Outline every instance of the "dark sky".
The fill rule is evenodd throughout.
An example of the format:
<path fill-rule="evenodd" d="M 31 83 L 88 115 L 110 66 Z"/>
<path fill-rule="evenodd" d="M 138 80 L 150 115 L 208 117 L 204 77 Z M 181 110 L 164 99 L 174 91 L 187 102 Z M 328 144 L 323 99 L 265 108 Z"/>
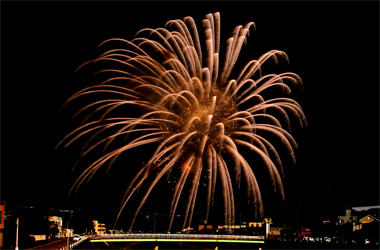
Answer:
<path fill-rule="evenodd" d="M 59 110 L 60 106 L 73 94 L 86 84 L 86 73 L 73 73 L 79 65 L 98 56 L 97 46 L 104 40 L 117 37 L 131 40 L 139 29 L 164 27 L 166 21 L 192 15 L 201 33 L 201 21 L 207 13 L 221 12 L 222 50 L 234 27 L 252 21 L 256 23 L 256 32 L 252 28 L 247 47 L 242 49 L 241 65 L 272 49 L 286 51 L 291 63 L 282 67 L 288 71 L 296 73 L 303 79 L 306 92 L 296 100 L 302 105 L 308 121 L 308 128 L 293 127 L 300 149 L 297 153 L 297 166 L 285 166 L 285 192 L 290 199 L 296 201 L 306 196 L 311 197 L 320 191 L 329 192 L 335 201 L 356 206 L 379 205 L 379 2 L 167 2 L 163 3 L 147 2 L 2 2 L 1 21 L 1 199 L 13 204 L 55 206 L 63 209 L 78 204 L 98 203 L 101 196 L 89 195 L 87 200 L 73 196 L 67 197 L 68 190 L 78 172 L 69 173 L 75 161 L 75 148 L 54 150 L 57 143 L 75 124 L 69 122 L 70 109 Z M 109 191 L 108 198 L 119 200 L 119 196 L 113 195 L 112 188 L 119 189 L 122 185 L 98 178 L 98 186 Z"/>

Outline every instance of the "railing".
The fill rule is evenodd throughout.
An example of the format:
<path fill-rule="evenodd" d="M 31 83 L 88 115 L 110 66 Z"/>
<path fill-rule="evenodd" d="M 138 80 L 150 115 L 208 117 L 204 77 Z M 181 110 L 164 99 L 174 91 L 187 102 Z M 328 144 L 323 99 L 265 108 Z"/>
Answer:
<path fill-rule="evenodd" d="M 69 249 L 71 249 L 83 242 L 87 240 L 87 237 L 85 237 L 76 242 L 72 244 L 70 244 Z"/>
<path fill-rule="evenodd" d="M 88 236 L 92 239 L 105 239 L 103 238 L 112 239 L 134 239 L 132 238 L 141 239 L 145 238 L 148 239 L 152 239 L 150 238 L 159 239 L 204 239 L 227 240 L 260 240 L 262 241 L 266 238 L 263 236 L 254 236 L 232 235 L 218 235 L 196 234 L 96 234 L 98 235 L 94 235 Z"/>

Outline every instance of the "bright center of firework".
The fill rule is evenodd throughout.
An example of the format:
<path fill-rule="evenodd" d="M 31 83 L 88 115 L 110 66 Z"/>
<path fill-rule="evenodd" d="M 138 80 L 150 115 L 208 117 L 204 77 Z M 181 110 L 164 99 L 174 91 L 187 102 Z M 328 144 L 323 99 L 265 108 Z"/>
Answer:
<path fill-rule="evenodd" d="M 193 117 L 199 117 L 203 120 L 204 119 L 209 115 L 214 115 L 215 104 L 216 96 L 213 96 L 211 99 L 211 101 L 207 101 L 209 102 L 203 105 L 199 105 L 201 106 L 197 109 L 195 111 L 193 115 L 195 116 Z"/>
<path fill-rule="evenodd" d="M 227 95 L 222 95 L 222 91 L 218 90 L 215 88 L 210 95 L 203 98 L 199 98 L 196 103 L 191 103 L 191 109 L 183 109 L 176 113 L 182 116 L 182 124 L 180 124 L 179 131 L 184 132 L 195 132 L 195 134 L 188 140 L 187 147 L 200 147 L 202 143 L 211 144 L 220 149 L 223 148 L 221 137 L 224 135 L 229 135 L 233 128 L 236 122 L 227 122 L 228 118 L 238 110 L 234 105 L 233 100 Z M 202 141 L 203 137 L 207 141 Z"/>

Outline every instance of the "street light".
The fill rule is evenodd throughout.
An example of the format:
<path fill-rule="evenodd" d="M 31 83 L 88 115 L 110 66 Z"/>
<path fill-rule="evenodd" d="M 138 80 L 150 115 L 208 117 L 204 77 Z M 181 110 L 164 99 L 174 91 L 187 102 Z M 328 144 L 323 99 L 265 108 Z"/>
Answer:
<path fill-rule="evenodd" d="M 69 236 L 68 231 L 69 233 L 68 226 L 68 219 L 67 222 L 67 231 L 66 229 L 67 237 L 67 250 L 69 249 Z"/>
<path fill-rule="evenodd" d="M 15 250 L 19 250 L 18 245 L 18 232 L 19 222 L 19 218 L 17 218 L 16 223 L 16 246 Z"/>

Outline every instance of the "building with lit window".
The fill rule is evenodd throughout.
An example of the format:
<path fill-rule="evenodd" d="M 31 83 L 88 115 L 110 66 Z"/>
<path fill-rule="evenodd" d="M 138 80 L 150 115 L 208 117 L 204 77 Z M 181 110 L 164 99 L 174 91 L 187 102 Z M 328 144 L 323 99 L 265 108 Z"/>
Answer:
<path fill-rule="evenodd" d="M 63 232 L 62 234 L 66 237 L 73 237 L 74 233 L 74 229 L 69 229 L 65 228 L 64 227 Z"/>
<path fill-rule="evenodd" d="M 380 220 L 375 217 L 371 215 L 368 215 L 364 217 L 359 220 L 359 222 L 363 224 L 368 223 L 380 222 L 378 221 Z"/>
<path fill-rule="evenodd" d="M 368 215 L 364 217 L 359 220 L 359 224 L 354 224 L 354 226 L 353 231 L 360 230 L 363 228 L 363 224 L 372 223 L 376 223 L 376 222 L 378 223 L 379 221 L 380 220 L 375 217 L 371 215 Z"/>
<path fill-rule="evenodd" d="M 57 235 L 57 237 L 63 237 L 63 229 L 62 231 L 63 222 L 62 217 L 54 216 L 47 216 L 47 220 L 50 222 L 49 225 L 49 231 L 54 228 L 56 228 L 58 232 Z"/>
<path fill-rule="evenodd" d="M 338 224 L 341 225 L 348 223 L 356 223 L 357 219 L 357 217 L 356 216 L 352 216 L 352 210 L 350 209 L 346 209 L 346 215 L 344 216 L 338 216 Z"/>
<path fill-rule="evenodd" d="M 104 223 L 100 223 L 96 220 L 91 221 L 93 222 L 94 230 L 95 230 L 95 234 L 105 234 L 106 232 L 106 228 Z"/>

